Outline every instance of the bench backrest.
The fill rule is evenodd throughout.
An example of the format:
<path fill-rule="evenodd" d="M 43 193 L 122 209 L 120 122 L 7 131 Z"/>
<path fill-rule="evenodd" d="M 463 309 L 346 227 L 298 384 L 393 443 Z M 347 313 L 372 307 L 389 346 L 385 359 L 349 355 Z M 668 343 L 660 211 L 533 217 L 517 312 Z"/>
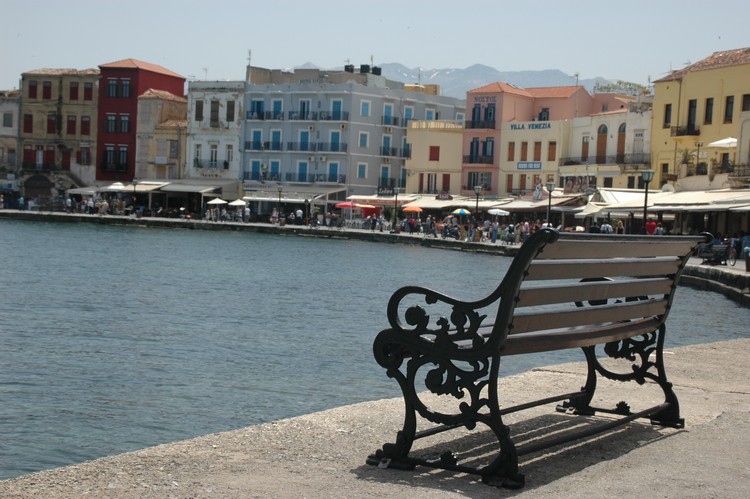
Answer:
<path fill-rule="evenodd" d="M 508 335 L 543 336 L 579 328 L 586 334 L 596 335 L 594 324 L 601 329 L 613 324 L 628 323 L 628 333 L 622 326 L 618 327 L 619 334 L 636 334 L 642 330 L 656 330 L 667 318 L 680 274 L 697 246 L 711 236 L 707 234 L 692 236 L 652 236 L 575 233 L 559 233 L 552 229 L 542 229 L 534 234 L 520 249 L 503 281 L 493 294 L 500 302 L 492 333 L 488 339 L 487 348 L 500 348 Z M 560 343 L 555 348 L 578 346 L 587 341 L 579 336 L 568 344 Z M 528 348 L 524 351 L 544 350 L 545 346 L 541 342 L 539 347 Z"/>

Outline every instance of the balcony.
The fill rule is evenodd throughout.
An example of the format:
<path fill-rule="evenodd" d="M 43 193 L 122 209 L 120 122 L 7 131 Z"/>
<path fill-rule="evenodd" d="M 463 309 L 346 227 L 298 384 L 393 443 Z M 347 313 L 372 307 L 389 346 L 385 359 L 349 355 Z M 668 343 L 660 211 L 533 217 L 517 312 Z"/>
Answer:
<path fill-rule="evenodd" d="M 387 147 L 381 147 L 380 150 L 380 155 L 382 156 L 391 157 L 395 157 L 399 156 L 398 149 L 399 148 Z"/>
<path fill-rule="evenodd" d="M 650 153 L 629 153 L 627 154 L 620 154 L 601 156 L 596 155 L 584 157 L 580 156 L 566 157 L 559 158 L 559 166 L 592 165 L 650 165 Z"/>
<path fill-rule="evenodd" d="M 316 144 L 311 142 L 287 142 L 287 150 L 294 152 L 316 152 Z"/>
<path fill-rule="evenodd" d="M 329 183 L 346 184 L 346 175 L 341 174 L 321 173 L 311 173 L 301 174 L 288 172 L 283 175 L 284 181 L 288 182 L 309 183 Z"/>
<path fill-rule="evenodd" d="M 700 136 L 700 129 L 695 127 L 693 124 L 689 126 L 676 126 L 670 127 L 670 134 L 672 137 L 689 136 Z"/>
<path fill-rule="evenodd" d="M 334 143 L 320 142 L 316 144 L 317 152 L 347 152 L 348 148 L 348 143 Z"/>
<path fill-rule="evenodd" d="M 381 122 L 382 125 L 389 126 L 399 126 L 400 121 L 400 117 L 390 116 L 383 116 Z"/>
<path fill-rule="evenodd" d="M 490 155 L 489 156 L 485 155 L 464 155 L 463 158 L 463 164 L 493 164 L 494 160 L 494 156 Z"/>
<path fill-rule="evenodd" d="M 465 128 L 470 129 L 495 129 L 495 120 L 465 120 Z"/>

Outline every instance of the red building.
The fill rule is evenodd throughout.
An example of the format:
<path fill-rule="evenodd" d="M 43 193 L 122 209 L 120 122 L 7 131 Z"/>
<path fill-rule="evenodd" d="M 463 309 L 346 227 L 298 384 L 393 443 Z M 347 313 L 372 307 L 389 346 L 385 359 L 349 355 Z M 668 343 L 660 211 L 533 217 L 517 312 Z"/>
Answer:
<path fill-rule="evenodd" d="M 161 66 L 133 59 L 126 59 L 116 62 L 100 65 L 98 120 L 98 142 L 96 179 L 108 181 L 129 181 L 133 179 L 135 170 L 138 97 L 150 89 L 166 91 L 178 96 L 184 96 L 185 78 Z"/>

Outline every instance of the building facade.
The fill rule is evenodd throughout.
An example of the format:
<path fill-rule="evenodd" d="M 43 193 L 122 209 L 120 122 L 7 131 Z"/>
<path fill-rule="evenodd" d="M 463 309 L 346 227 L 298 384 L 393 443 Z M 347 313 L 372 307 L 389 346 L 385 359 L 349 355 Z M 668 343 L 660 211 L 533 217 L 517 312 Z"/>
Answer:
<path fill-rule="evenodd" d="M 97 181 L 128 181 L 136 177 L 136 153 L 138 113 L 138 98 L 150 89 L 166 91 L 176 96 L 184 96 L 185 78 L 158 65 L 132 59 L 126 59 L 121 61 L 100 65 L 100 89 L 98 103 L 98 114 L 96 176 Z"/>
<path fill-rule="evenodd" d="M 461 191 L 461 164 L 464 129 L 464 121 L 432 120 L 413 120 L 408 124 L 407 135 L 410 154 L 405 163 L 406 179 L 405 192 L 416 194 L 440 194 L 459 195 Z"/>
<path fill-rule="evenodd" d="M 405 187 L 407 180 L 405 162 L 410 153 L 407 137 L 407 126 L 411 120 L 463 120 L 465 112 L 463 100 L 404 90 L 403 83 L 386 80 L 377 67 L 361 66 L 359 72 L 354 72 L 353 66 L 347 66 L 344 71 L 298 70 L 293 73 L 248 68 L 249 81 L 245 96 L 245 117 L 243 141 L 243 178 L 249 191 L 266 181 L 320 186 L 321 190 L 341 189 L 350 194 L 372 194 Z"/>
<path fill-rule="evenodd" d="M 175 179 L 181 177 L 180 160 L 184 157 L 184 146 L 186 122 L 187 101 L 184 97 L 175 95 L 165 91 L 149 89 L 138 98 L 136 149 L 135 177 L 141 179 Z"/>
<path fill-rule="evenodd" d="M 654 109 L 651 127 L 652 141 L 651 157 L 657 186 L 669 182 L 679 190 L 704 190 L 750 186 L 750 173 L 747 168 L 750 163 L 750 47 L 713 53 L 701 60 L 654 82 Z M 719 142 L 731 138 L 737 141 Z"/>
<path fill-rule="evenodd" d="M 18 147 L 19 117 L 20 99 L 20 91 L 16 90 L 9 91 L 0 91 L 0 171 L 5 172 L 15 172 Z"/>

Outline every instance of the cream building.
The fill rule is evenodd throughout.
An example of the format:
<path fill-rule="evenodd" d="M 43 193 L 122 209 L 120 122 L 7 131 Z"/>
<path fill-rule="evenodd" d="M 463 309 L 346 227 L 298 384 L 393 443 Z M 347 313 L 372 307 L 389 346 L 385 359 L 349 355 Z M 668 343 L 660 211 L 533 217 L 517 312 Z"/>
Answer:
<path fill-rule="evenodd" d="M 750 186 L 750 173 L 747 168 L 750 163 L 750 47 L 714 53 L 703 59 L 654 82 L 654 109 L 651 130 L 651 155 L 653 168 L 656 172 L 656 186 L 670 182 L 679 190 L 708 190 Z"/>
<path fill-rule="evenodd" d="M 136 143 L 136 150 L 135 177 L 140 180 L 153 179 L 177 179 L 182 178 L 185 153 L 185 149 L 187 100 L 183 97 L 174 95 L 166 91 L 150 89 L 138 97 L 138 117 Z"/>
<path fill-rule="evenodd" d="M 463 140 L 463 121 L 443 121 L 413 120 L 408 123 L 407 134 L 410 156 L 405 162 L 406 178 L 405 192 L 415 194 L 436 194 L 445 193 L 458 196 L 461 192 L 461 164 Z"/>

